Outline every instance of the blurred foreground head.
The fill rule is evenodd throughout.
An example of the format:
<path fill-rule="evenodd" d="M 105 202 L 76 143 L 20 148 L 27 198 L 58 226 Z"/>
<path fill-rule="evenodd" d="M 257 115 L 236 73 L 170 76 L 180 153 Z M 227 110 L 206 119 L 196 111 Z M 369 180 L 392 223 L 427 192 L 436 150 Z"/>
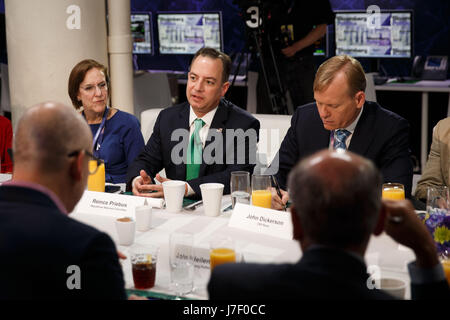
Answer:
<path fill-rule="evenodd" d="M 314 154 L 306 158 L 296 165 L 289 175 L 288 187 L 293 204 L 292 212 L 294 225 L 294 237 L 301 241 L 303 250 L 312 244 L 323 245 L 352 250 L 362 253 L 364 252 L 371 234 L 379 232 L 379 216 L 381 205 L 381 191 L 382 181 L 380 173 L 371 161 L 348 151 L 331 151 L 325 150 Z"/>
<path fill-rule="evenodd" d="M 92 134 L 85 120 L 72 108 L 57 102 L 43 102 L 27 109 L 17 124 L 13 147 L 14 163 L 13 180 L 36 183 L 44 186 L 54 192 L 65 205 L 69 213 L 81 197 L 86 185 L 88 173 L 88 157 L 84 150 L 92 151 Z"/>

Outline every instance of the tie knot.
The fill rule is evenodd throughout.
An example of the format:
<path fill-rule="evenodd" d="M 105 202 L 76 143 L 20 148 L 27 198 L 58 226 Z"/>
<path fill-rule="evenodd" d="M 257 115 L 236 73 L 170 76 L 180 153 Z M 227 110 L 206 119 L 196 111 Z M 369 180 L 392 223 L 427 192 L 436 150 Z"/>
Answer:
<path fill-rule="evenodd" d="M 202 119 L 198 118 L 194 120 L 195 128 L 201 128 L 203 127 L 205 123 Z"/>
<path fill-rule="evenodd" d="M 352 133 L 345 129 L 338 129 L 335 131 L 336 137 L 336 138 L 334 142 L 334 149 L 343 148 L 341 149 L 346 149 L 346 145 L 345 142 L 348 137 L 348 136 Z"/>
<path fill-rule="evenodd" d="M 345 141 L 346 139 L 350 134 L 351 133 L 347 130 L 345 129 L 340 129 L 336 130 L 336 136 L 341 139 L 344 139 L 341 141 Z"/>

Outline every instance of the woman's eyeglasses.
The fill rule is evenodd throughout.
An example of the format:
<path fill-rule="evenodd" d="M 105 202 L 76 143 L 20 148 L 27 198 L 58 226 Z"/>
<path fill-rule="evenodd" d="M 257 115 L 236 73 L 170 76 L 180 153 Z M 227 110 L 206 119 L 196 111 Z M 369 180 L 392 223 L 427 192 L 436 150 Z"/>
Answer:
<path fill-rule="evenodd" d="M 96 85 L 88 85 L 84 87 L 81 87 L 81 89 L 82 89 L 88 93 L 94 93 L 96 90 L 97 87 L 100 91 L 104 91 L 108 89 L 107 84 L 106 82 L 102 82 Z"/>

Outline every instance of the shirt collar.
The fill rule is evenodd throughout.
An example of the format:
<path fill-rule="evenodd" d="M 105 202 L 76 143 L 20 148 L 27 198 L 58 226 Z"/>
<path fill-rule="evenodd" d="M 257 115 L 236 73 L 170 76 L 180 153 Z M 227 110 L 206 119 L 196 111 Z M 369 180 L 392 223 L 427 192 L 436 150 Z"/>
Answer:
<path fill-rule="evenodd" d="M 61 201 L 56 195 L 56 194 L 49 189 L 42 185 L 26 181 L 20 181 L 13 180 L 2 183 L 2 186 L 14 186 L 32 189 L 40 192 L 44 194 L 50 198 L 54 203 L 56 206 L 63 214 L 68 215 L 67 209 L 65 207 Z"/>
<path fill-rule="evenodd" d="M 361 115 L 363 111 L 364 106 L 363 106 L 360 111 L 357 117 L 350 125 L 345 128 L 341 128 L 341 129 L 345 129 L 352 133 L 352 135 L 354 131 Z"/>
<path fill-rule="evenodd" d="M 200 118 L 204 121 L 205 125 L 206 126 L 211 127 L 212 122 L 216 112 L 218 108 L 218 106 L 217 106 L 212 110 L 210 111 L 202 117 Z M 198 118 L 193 109 L 191 105 L 190 107 L 189 126 L 192 126 L 194 120 Z"/>

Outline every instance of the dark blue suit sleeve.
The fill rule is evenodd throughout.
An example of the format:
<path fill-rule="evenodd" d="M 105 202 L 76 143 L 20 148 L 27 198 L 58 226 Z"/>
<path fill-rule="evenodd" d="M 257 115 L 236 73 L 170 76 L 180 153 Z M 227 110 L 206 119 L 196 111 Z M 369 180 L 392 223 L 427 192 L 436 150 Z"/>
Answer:
<path fill-rule="evenodd" d="M 140 153 L 134 160 L 130 165 L 127 174 L 127 190 L 131 190 L 131 183 L 134 178 L 140 174 L 140 170 L 145 170 L 150 177 L 154 177 L 157 173 L 163 169 L 163 162 L 161 146 L 160 123 L 161 112 L 158 116 L 154 126 L 153 132 L 150 138 L 145 146 Z"/>
<path fill-rule="evenodd" d="M 275 174 L 281 189 L 287 190 L 287 178 L 290 171 L 295 165 L 299 159 L 299 148 L 297 140 L 297 130 L 299 114 L 297 111 L 293 116 L 291 120 L 291 125 L 287 133 L 280 146 L 280 148 L 269 168 L 269 172 L 272 174 Z"/>
<path fill-rule="evenodd" d="M 81 288 L 80 293 L 84 298 L 93 299 L 126 299 L 125 285 L 123 277 L 122 269 L 120 265 L 115 245 L 109 236 L 104 233 L 99 233 L 89 244 L 86 251 L 83 255 L 80 267 L 81 273 Z"/>
<path fill-rule="evenodd" d="M 126 159 L 128 167 L 140 153 L 145 145 L 145 143 L 140 129 L 140 125 L 138 120 L 134 116 L 131 120 L 130 126 L 124 136 L 124 146 Z"/>
<path fill-rule="evenodd" d="M 390 139 L 386 140 L 385 146 L 384 146 L 379 154 L 380 159 L 376 161 L 382 173 L 384 182 L 393 182 L 402 183 L 405 188 L 405 194 L 408 198 L 411 194 L 413 170 L 412 165 L 412 161 L 410 157 L 409 142 L 409 123 L 403 119 L 392 124 L 390 128 L 385 128 L 387 132 L 391 132 Z"/>

